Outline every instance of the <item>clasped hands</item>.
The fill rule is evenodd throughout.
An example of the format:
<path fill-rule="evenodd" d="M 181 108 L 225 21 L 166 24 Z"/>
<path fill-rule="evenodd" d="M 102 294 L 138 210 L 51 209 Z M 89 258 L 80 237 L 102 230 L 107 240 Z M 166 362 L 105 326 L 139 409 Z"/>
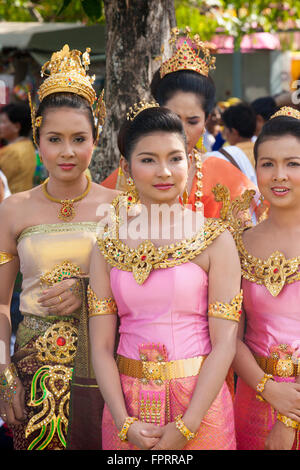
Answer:
<path fill-rule="evenodd" d="M 82 303 L 82 296 L 80 295 L 79 280 L 75 278 L 69 278 L 71 279 L 66 279 L 44 290 L 41 296 L 38 300 L 38 303 L 44 308 L 48 310 L 48 315 L 66 316 L 70 315 L 80 307 Z"/>
<path fill-rule="evenodd" d="M 135 421 L 130 427 L 127 434 L 129 441 L 140 449 L 145 450 L 180 450 L 187 444 L 187 440 L 176 427 L 175 422 L 171 422 L 164 426 L 160 426 L 140 421 Z"/>
<path fill-rule="evenodd" d="M 291 382 L 279 382 L 269 381 L 266 385 L 263 397 L 281 414 L 291 419 L 300 423 L 300 384 Z M 292 448 L 296 433 L 296 430 L 290 427 L 277 420 L 267 437 L 265 444 L 265 449 L 270 450 L 289 450 Z"/>

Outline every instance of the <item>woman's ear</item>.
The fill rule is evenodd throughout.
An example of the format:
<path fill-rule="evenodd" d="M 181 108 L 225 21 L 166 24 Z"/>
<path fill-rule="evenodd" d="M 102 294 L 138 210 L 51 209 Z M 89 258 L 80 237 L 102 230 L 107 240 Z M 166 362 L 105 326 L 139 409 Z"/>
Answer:
<path fill-rule="evenodd" d="M 129 163 L 123 155 L 121 155 L 119 164 L 126 178 L 130 177 L 130 168 Z"/>

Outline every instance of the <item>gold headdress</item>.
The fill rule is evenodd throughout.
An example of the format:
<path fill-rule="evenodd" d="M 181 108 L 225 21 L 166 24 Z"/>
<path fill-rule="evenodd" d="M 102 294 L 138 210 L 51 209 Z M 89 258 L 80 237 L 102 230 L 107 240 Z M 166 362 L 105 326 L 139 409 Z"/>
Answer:
<path fill-rule="evenodd" d="M 172 44 L 175 49 L 174 53 L 171 58 L 162 63 L 160 70 L 160 74 L 161 78 L 170 73 L 182 70 L 191 70 L 207 77 L 210 69 L 215 69 L 215 57 L 210 55 L 211 44 L 202 42 L 198 34 L 191 36 L 189 27 L 187 27 L 184 32 L 185 36 L 181 45 L 177 49 L 176 46 L 180 33 L 181 35 L 179 28 L 173 28 L 171 31 L 171 37 L 169 42 Z M 202 57 L 199 57 L 201 53 Z"/>
<path fill-rule="evenodd" d="M 300 112 L 296 109 L 291 107 L 285 106 L 281 108 L 278 111 L 272 115 L 270 119 L 281 116 L 286 116 L 295 118 L 299 120 L 300 120 Z"/>
<path fill-rule="evenodd" d="M 86 73 L 89 67 L 90 61 L 89 53 L 91 48 L 87 48 L 83 54 L 77 50 L 70 50 L 67 44 L 61 50 L 52 54 L 51 59 L 42 66 L 41 73 L 41 77 L 48 76 L 41 85 L 38 91 L 39 99 L 41 103 L 45 97 L 53 93 L 68 92 L 76 94 L 86 99 L 92 108 L 97 100 L 96 93 L 92 85 L 95 80 L 95 76 L 90 76 Z M 98 137 L 100 127 L 103 123 L 105 116 L 105 105 L 102 92 L 96 105 L 94 115 L 97 132 Z M 29 102 L 31 109 L 31 113 L 33 132 L 33 138 L 36 144 L 36 128 L 41 126 L 42 121 L 42 117 L 35 118 L 35 110 L 29 95 Z"/>
<path fill-rule="evenodd" d="M 159 107 L 159 104 L 154 101 L 148 102 L 147 102 L 144 100 L 134 104 L 133 106 L 129 108 L 129 110 L 126 115 L 126 119 L 132 121 L 133 121 L 138 114 L 146 109 L 151 108 Z"/>

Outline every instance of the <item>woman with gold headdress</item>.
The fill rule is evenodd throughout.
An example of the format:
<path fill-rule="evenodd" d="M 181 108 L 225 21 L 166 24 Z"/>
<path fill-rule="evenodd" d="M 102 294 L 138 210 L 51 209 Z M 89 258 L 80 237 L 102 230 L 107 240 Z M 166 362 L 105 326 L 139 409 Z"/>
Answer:
<path fill-rule="evenodd" d="M 162 449 L 235 449 L 235 436 L 233 418 L 233 404 L 225 379 L 235 351 L 237 324 L 241 312 L 240 267 L 234 242 L 224 223 L 215 219 L 203 219 L 201 212 L 194 212 L 178 203 L 186 184 L 189 166 L 185 134 L 181 120 L 175 113 L 154 103 L 142 103 L 132 107 L 119 133 L 118 142 L 122 158 L 121 167 L 136 191 L 118 197 L 113 203 L 116 212 L 95 247 L 91 258 L 90 283 L 88 290 L 92 360 L 98 383 L 106 403 L 103 414 L 102 429 L 102 445 L 105 450 Z M 118 313 L 120 321 L 120 338 L 116 359 L 114 355 L 114 344 Z M 132 205 L 135 197 L 139 200 L 139 205 Z M 130 209 L 128 219 L 125 212 L 128 204 Z"/>
<path fill-rule="evenodd" d="M 203 209 L 205 217 L 219 217 L 221 204 L 215 201 L 212 189 L 218 182 L 228 187 L 232 200 L 240 195 L 247 189 L 257 189 L 253 183 L 238 169 L 232 163 L 213 157 L 203 160 L 204 149 L 202 144 L 206 121 L 215 104 L 215 85 L 208 72 L 215 67 L 215 59 L 211 55 L 206 43 L 201 42 L 198 35 L 191 37 L 187 27 L 186 37 L 178 40 L 179 30 L 175 27 L 171 32 L 171 41 L 177 47 L 172 57 L 165 61 L 154 75 L 150 86 L 152 95 L 159 104 L 170 109 L 181 117 L 188 142 L 188 151 L 191 162 L 185 197 L 194 210 Z M 119 187 L 118 170 L 105 180 L 102 184 L 107 187 Z M 252 211 L 256 208 L 255 202 Z M 257 210 L 257 216 L 261 212 Z M 200 142 L 200 149 L 197 148 Z"/>
<path fill-rule="evenodd" d="M 0 416 L 13 431 L 15 449 L 39 450 L 44 449 L 62 449 L 66 447 L 70 394 L 70 384 L 77 347 L 78 328 L 82 327 L 80 315 L 84 315 L 84 277 L 88 275 L 90 256 L 96 237 L 97 216 L 96 211 L 100 203 L 109 203 L 117 194 L 91 182 L 85 172 L 89 165 L 97 132 L 96 117 L 100 123 L 99 114 L 95 116 L 92 108 L 96 98 L 91 79 L 86 72 L 89 61 L 88 49 L 81 58 L 80 51 L 72 50 L 66 45 L 62 50 L 53 54 L 50 61 L 42 67 L 42 76 L 49 70 L 49 75 L 43 82 L 38 91 L 40 103 L 37 113 L 32 106 L 33 135 L 43 162 L 49 173 L 49 177 L 41 186 L 9 197 L 1 204 L 0 213 L 1 226 L 0 245 Z M 14 356 L 10 358 L 10 302 L 15 278 L 20 267 L 23 277 L 20 310 L 24 317 L 18 329 Z M 90 368 L 87 364 L 82 376 Z M 97 447 L 101 440 L 97 435 Z M 89 417 L 88 404 L 86 410 Z"/>
<path fill-rule="evenodd" d="M 235 415 L 237 442 L 237 448 L 241 450 L 279 450 L 300 449 L 300 364 L 299 349 L 300 343 L 299 288 L 300 246 L 299 242 L 300 220 L 300 112 L 290 108 L 282 108 L 265 124 L 255 143 L 254 151 L 256 163 L 258 185 L 262 195 L 269 201 L 270 206 L 267 219 L 249 230 L 236 232 L 236 240 L 241 262 L 244 313 L 240 325 L 239 337 L 234 367 L 239 376 L 235 400 Z"/>

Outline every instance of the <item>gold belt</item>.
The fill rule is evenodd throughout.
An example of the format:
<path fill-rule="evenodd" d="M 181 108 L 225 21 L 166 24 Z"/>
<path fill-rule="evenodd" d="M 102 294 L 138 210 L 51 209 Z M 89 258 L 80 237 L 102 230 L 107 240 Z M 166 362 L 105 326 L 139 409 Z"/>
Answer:
<path fill-rule="evenodd" d="M 141 379 L 145 384 L 150 380 L 154 380 L 157 384 L 161 384 L 165 381 L 198 375 L 198 374 L 206 356 L 199 356 L 191 358 L 171 361 L 167 362 L 163 361 L 153 362 L 155 361 L 145 361 L 132 359 L 119 355 L 118 355 L 116 360 L 120 374 Z"/>
<path fill-rule="evenodd" d="M 258 356 L 254 354 L 255 359 L 258 364 L 265 373 L 277 376 L 284 377 L 295 377 L 300 374 L 300 360 L 296 361 L 290 358 L 284 359 L 269 357 Z"/>

